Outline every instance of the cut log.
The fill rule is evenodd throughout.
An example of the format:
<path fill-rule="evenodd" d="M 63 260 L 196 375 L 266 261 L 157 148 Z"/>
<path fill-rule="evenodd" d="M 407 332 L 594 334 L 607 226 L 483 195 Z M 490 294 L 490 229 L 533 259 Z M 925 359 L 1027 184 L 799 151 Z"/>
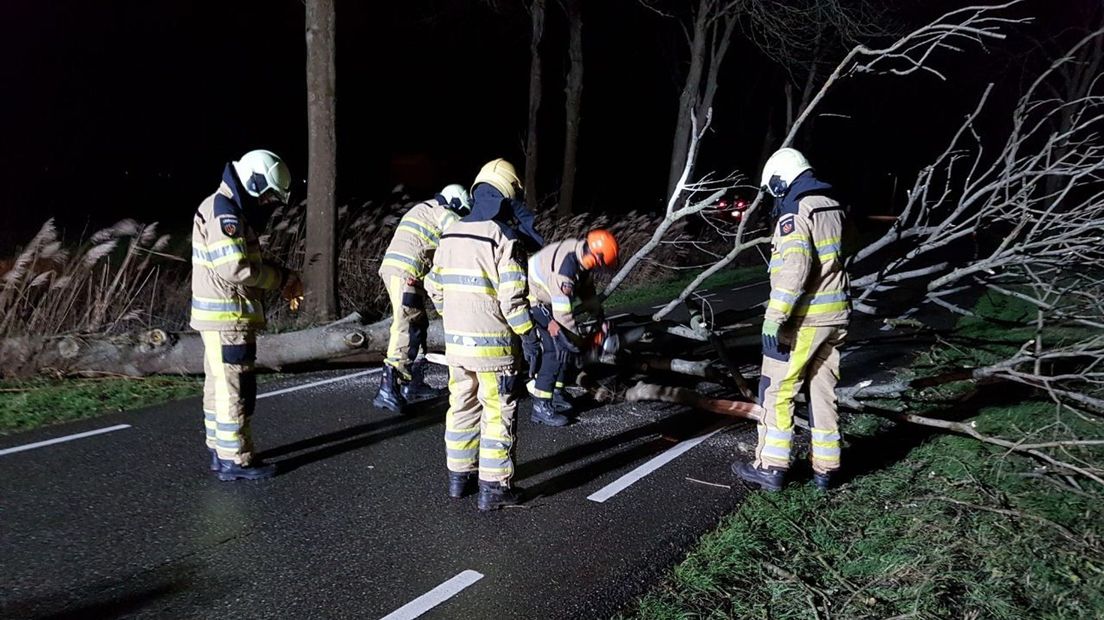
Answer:
<path fill-rule="evenodd" d="M 47 371 L 61 375 L 112 374 L 130 376 L 142 376 L 154 374 L 203 374 L 203 345 L 198 332 L 168 333 L 162 330 L 152 330 L 145 333 L 121 336 L 68 335 L 48 338 L 29 336 L 0 341 L 0 372 L 5 376 L 28 376 Z M 366 324 L 357 312 L 330 325 L 291 332 L 259 335 L 257 369 L 276 371 L 298 365 L 330 360 L 358 352 L 375 351 L 384 354 L 389 336 L 390 319 Z M 442 325 L 438 320 L 430 323 L 427 346 L 431 348 L 444 348 Z"/>
<path fill-rule="evenodd" d="M 762 417 L 763 411 L 761 407 L 753 403 L 721 399 L 714 399 L 705 397 L 693 390 L 682 388 L 643 383 L 639 382 L 625 393 L 625 401 L 656 401 L 680 404 L 713 413 L 751 420 L 758 420 Z"/>

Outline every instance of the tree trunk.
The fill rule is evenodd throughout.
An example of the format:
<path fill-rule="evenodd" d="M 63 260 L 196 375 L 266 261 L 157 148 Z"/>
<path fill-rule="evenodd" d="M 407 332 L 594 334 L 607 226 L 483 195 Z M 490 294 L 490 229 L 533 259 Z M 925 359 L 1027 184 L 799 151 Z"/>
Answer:
<path fill-rule="evenodd" d="M 708 32 L 707 23 L 710 1 L 700 0 L 695 16 L 690 44 L 690 65 L 679 100 L 674 138 L 672 146 L 668 185 L 668 197 L 673 193 L 683 173 L 687 157 L 687 148 L 690 142 L 692 130 L 691 113 L 697 106 L 701 79 L 705 63 L 706 41 Z"/>
<path fill-rule="evenodd" d="M 335 46 L 335 0 L 306 0 L 307 85 L 308 105 L 308 140 L 309 156 L 305 251 L 303 277 L 306 288 L 303 310 L 305 318 L 315 321 L 332 320 L 337 314 L 336 175 Z"/>
<path fill-rule="evenodd" d="M 578 139 L 581 116 L 581 101 L 583 85 L 583 53 L 581 0 L 566 0 L 565 8 L 569 22 L 569 48 L 570 68 L 565 89 L 565 112 L 566 120 L 564 153 L 558 211 L 559 215 L 564 217 L 572 215 L 576 175 Z"/>
<path fill-rule="evenodd" d="M 542 96 L 542 66 L 539 49 L 543 34 L 545 10 L 545 0 L 533 0 L 530 7 L 532 28 L 530 44 L 530 61 L 528 123 L 528 131 L 525 155 L 525 200 L 531 209 L 538 209 L 539 197 L 537 191 L 538 147 L 538 119 Z"/>
<path fill-rule="evenodd" d="M 158 329 L 142 334 L 113 337 L 72 335 L 52 338 L 36 337 L 11 338 L 0 341 L 0 358 L 6 360 L 2 376 L 32 376 L 46 368 L 64 375 L 112 374 L 130 376 L 142 376 L 154 374 L 203 374 L 203 345 L 198 332 L 170 334 Z M 259 335 L 256 367 L 262 370 L 279 370 L 296 365 L 323 361 L 358 352 L 377 352 L 382 359 L 389 339 L 390 319 L 363 325 L 360 315 L 355 313 L 340 321 L 324 326 L 293 332 Z M 438 320 L 430 323 L 426 347 L 444 348 L 442 323 Z"/>

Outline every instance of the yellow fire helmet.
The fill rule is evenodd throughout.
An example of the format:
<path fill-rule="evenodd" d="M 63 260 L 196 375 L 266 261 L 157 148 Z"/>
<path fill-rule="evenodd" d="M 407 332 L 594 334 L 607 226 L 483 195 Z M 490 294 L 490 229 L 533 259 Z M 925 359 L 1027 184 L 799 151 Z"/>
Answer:
<path fill-rule="evenodd" d="M 482 167 L 473 182 L 472 189 L 480 183 L 486 183 L 496 188 L 508 199 L 516 199 L 522 188 L 522 184 L 513 165 L 504 159 L 499 158 L 489 162 Z"/>

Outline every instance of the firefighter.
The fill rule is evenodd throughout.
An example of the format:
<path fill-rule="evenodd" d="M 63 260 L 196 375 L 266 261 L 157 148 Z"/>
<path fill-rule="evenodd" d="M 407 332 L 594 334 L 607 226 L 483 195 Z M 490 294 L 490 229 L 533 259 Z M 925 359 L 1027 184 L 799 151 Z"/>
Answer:
<path fill-rule="evenodd" d="M 839 376 L 839 349 L 845 339 L 850 310 L 848 291 L 849 282 L 839 251 L 845 212 L 832 195 L 832 186 L 818 179 L 806 158 L 794 149 L 784 148 L 769 157 L 762 174 L 762 188 L 775 198 L 770 281 L 771 291 L 762 329 L 763 359 L 759 396 L 764 415 L 758 426 L 758 442 L 753 464 L 734 462 L 732 469 L 739 478 L 768 490 L 781 490 L 790 459 L 793 430 L 794 396 L 806 386 L 809 392 L 808 408 L 811 437 L 811 454 L 815 486 L 826 491 L 840 466 L 840 433 L 838 428 L 835 389 Z"/>
<path fill-rule="evenodd" d="M 588 311 L 596 315 L 600 312 L 600 302 L 591 276 L 593 270 L 616 266 L 618 258 L 618 244 L 611 233 L 601 228 L 589 232 L 584 239 L 565 240 L 547 246 L 528 260 L 529 297 L 533 319 L 541 339 L 541 357 L 537 374 L 528 387 L 535 400 L 531 417 L 532 421 L 552 426 L 564 426 L 569 420 L 564 414 L 573 409 L 564 392 L 565 372 L 587 345 L 580 335 L 576 322 L 576 313 Z"/>
<path fill-rule="evenodd" d="M 517 195 L 521 185 L 512 165 L 500 158 L 485 165 L 475 179 L 471 193 L 473 205 L 471 213 L 452 226 L 441 238 L 426 285 L 426 291 L 443 319 L 449 375 L 450 405 L 446 416 L 445 439 L 449 497 L 464 497 L 478 478 L 478 510 L 487 511 L 519 503 L 520 491 L 512 487 L 516 404 L 513 336 L 521 338 L 524 357 L 532 371 L 539 355 L 539 342 L 531 320 L 526 296 L 525 252 L 516 232 L 507 223 L 513 216 L 511 202 Z"/>
<path fill-rule="evenodd" d="M 263 464 L 254 459 L 250 423 L 256 397 L 254 366 L 256 355 L 256 332 L 266 326 L 262 298 L 264 291 L 282 289 L 286 299 L 298 298 L 303 290 L 297 273 L 263 261 L 255 229 L 262 229 L 275 206 L 287 204 L 291 182 L 289 170 L 277 155 L 265 150 L 255 150 L 226 165 L 218 190 L 200 204 L 194 216 L 192 238 L 192 298 L 190 326 L 201 333 L 205 354 L 204 360 L 205 378 L 203 403 L 207 446 L 211 456 L 210 469 L 223 481 L 269 478 L 275 474 L 275 466 Z"/>
<path fill-rule="evenodd" d="M 457 184 L 447 186 L 432 199 L 413 206 L 401 219 L 383 258 L 379 273 L 389 297 L 392 313 L 389 343 L 379 390 L 373 401 L 374 406 L 401 413 L 406 403 L 438 396 L 439 392 L 424 383 L 425 361 L 417 359 L 419 350 L 424 351 L 429 322 L 425 307 L 423 279 L 428 272 L 441 234 L 463 215 L 470 211 L 470 199 L 467 190 Z"/>

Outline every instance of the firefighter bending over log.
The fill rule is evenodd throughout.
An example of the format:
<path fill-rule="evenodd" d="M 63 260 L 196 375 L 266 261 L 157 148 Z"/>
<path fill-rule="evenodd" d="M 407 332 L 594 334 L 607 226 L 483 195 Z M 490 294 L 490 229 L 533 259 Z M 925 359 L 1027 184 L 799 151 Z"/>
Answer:
<path fill-rule="evenodd" d="M 576 313 L 588 311 L 600 318 L 601 305 L 592 278 L 592 270 L 616 267 L 618 259 L 618 245 L 612 234 L 605 230 L 597 229 L 589 232 L 584 239 L 570 239 L 550 244 L 531 257 L 528 262 L 529 299 L 535 324 L 541 340 L 541 353 L 538 372 L 528 387 L 534 399 L 531 421 L 552 426 L 562 426 L 570 422 L 566 415 L 574 409 L 563 390 L 566 371 L 573 366 L 578 355 L 590 346 L 581 336 L 576 325 Z"/>
<path fill-rule="evenodd" d="M 435 397 L 439 393 L 424 382 L 425 361 L 416 359 L 420 350 L 424 352 L 429 322 L 425 306 L 424 278 L 429 271 L 442 234 L 461 217 L 470 211 L 470 196 L 462 186 L 455 184 L 447 186 L 434 198 L 413 206 L 401 219 L 382 260 L 379 274 L 387 291 L 392 311 L 390 334 L 379 390 L 373 401 L 374 406 L 401 413 L 408 402 Z"/>

